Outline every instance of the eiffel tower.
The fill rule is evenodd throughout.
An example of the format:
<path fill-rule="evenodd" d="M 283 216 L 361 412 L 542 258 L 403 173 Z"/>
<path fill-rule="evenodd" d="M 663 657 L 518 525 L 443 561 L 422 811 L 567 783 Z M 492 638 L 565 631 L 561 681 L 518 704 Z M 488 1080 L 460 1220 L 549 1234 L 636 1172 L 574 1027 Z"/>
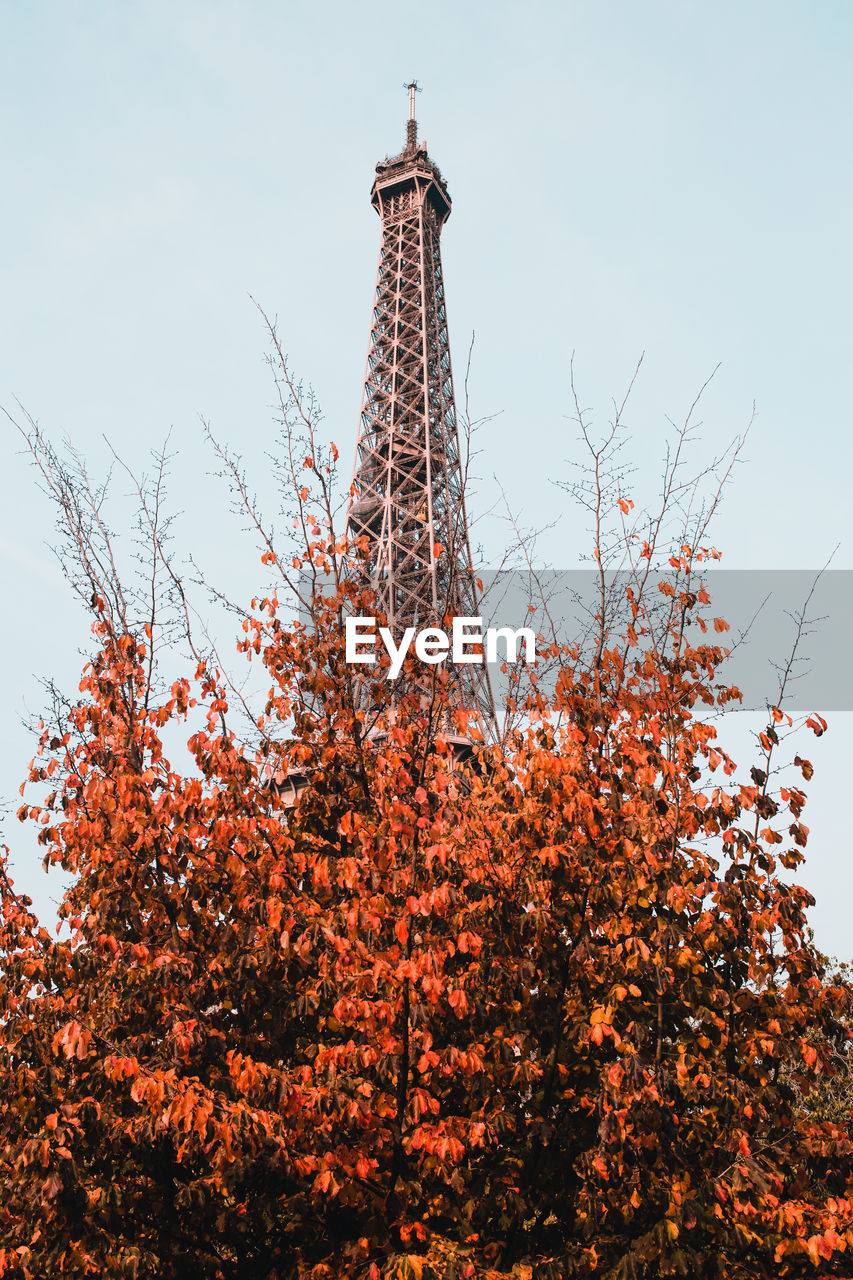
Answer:
<path fill-rule="evenodd" d="M 370 198 L 381 219 L 382 229 L 359 431 L 347 525 L 350 539 L 367 538 L 368 554 L 362 571 L 397 642 L 407 627 L 448 626 L 451 617 L 479 617 L 478 591 L 472 567 L 464 494 L 464 464 L 457 425 L 439 237 L 452 208 L 444 177 L 419 139 L 415 111 L 416 82 L 411 83 L 404 150 L 378 163 Z M 494 703 L 486 664 L 452 665 L 454 700 L 479 715 L 480 731 L 487 740 L 495 734 Z"/>

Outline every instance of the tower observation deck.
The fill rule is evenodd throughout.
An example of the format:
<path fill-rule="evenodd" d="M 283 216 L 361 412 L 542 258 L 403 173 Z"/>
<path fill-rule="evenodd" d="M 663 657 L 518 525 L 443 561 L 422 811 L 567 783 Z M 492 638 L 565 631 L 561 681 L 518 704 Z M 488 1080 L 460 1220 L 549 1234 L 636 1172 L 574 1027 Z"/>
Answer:
<path fill-rule="evenodd" d="M 370 198 L 382 221 L 381 238 L 351 500 L 346 524 L 350 538 L 366 537 L 369 550 L 364 571 L 396 640 L 407 627 L 445 626 L 453 616 L 478 617 L 478 588 L 472 570 L 464 491 L 466 459 L 461 456 L 449 345 L 445 294 L 440 251 L 440 233 L 452 210 L 445 179 L 417 136 L 414 103 L 416 84 L 411 83 L 405 149 L 377 164 Z M 453 668 L 455 697 L 469 710 L 478 712 L 483 736 L 490 737 L 496 720 L 487 666 L 467 663 Z"/>

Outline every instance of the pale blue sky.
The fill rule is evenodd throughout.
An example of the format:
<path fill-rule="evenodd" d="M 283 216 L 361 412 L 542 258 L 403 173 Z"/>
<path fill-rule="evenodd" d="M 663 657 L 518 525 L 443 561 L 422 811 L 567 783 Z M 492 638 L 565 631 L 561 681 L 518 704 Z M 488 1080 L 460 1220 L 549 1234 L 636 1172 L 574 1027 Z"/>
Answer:
<path fill-rule="evenodd" d="M 702 413 L 711 446 L 739 432 L 758 406 L 747 458 L 718 522 L 716 538 L 730 568 L 810 568 L 841 543 L 835 567 L 853 568 L 849 510 L 853 181 L 849 159 L 853 9 L 841 0 L 815 3 L 649 0 L 377 6 L 176 0 L 112 5 L 66 0 L 29 4 L 0 0 L 0 104 L 3 192 L 0 208 L 0 404 L 22 401 L 51 435 L 67 432 L 98 468 L 105 463 L 102 433 L 137 467 L 173 426 L 176 505 L 185 511 L 181 539 L 249 596 L 255 568 L 214 484 L 198 477 L 212 466 L 200 440 L 199 415 L 256 463 L 263 490 L 263 452 L 272 430 L 262 331 L 247 293 L 276 313 L 295 368 L 316 387 L 343 457 L 352 456 L 379 232 L 368 198 L 375 160 L 401 145 L 407 78 L 419 77 L 421 130 L 449 182 L 455 210 L 444 235 L 444 260 L 457 382 L 472 331 L 477 338 L 470 391 L 473 416 L 500 413 L 481 433 L 475 512 L 491 505 L 495 474 L 530 522 L 558 515 L 561 495 L 548 483 L 578 451 L 569 415 L 568 368 L 572 350 L 583 400 L 604 418 L 643 350 L 647 357 L 631 410 L 640 496 L 653 490 L 667 414 L 678 419 L 713 366 L 722 362 Z M 1 639 L 4 726 L 0 793 L 12 798 L 30 750 L 16 716 L 41 702 L 34 674 L 54 673 L 73 687 L 87 630 L 44 550 L 46 510 L 10 430 L 5 433 L 0 545 L 7 601 Z M 853 750 L 841 740 L 853 717 L 839 715 L 814 757 L 811 860 L 804 877 L 820 898 L 814 917 L 822 946 L 850 955 L 846 902 L 853 887 L 845 814 Z M 582 521 L 568 512 L 540 548 L 550 563 L 571 569 L 587 546 Z M 21 882 L 47 902 L 20 828 L 10 823 Z M 486 547 L 497 559 L 499 529 L 482 525 Z"/>

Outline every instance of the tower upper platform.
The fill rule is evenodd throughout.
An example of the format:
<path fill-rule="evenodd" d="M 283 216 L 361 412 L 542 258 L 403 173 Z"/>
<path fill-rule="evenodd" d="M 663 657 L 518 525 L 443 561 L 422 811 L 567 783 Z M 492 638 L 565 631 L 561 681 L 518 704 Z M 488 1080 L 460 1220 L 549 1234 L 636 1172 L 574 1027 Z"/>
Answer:
<path fill-rule="evenodd" d="M 437 165 L 429 158 L 425 142 L 418 143 L 415 101 L 419 86 L 415 80 L 406 85 L 409 95 L 409 115 L 406 125 L 406 141 L 402 153 L 392 157 L 387 157 L 376 165 L 376 176 L 371 192 L 371 200 L 384 222 L 408 215 L 414 209 L 429 208 L 434 213 L 439 231 L 451 212 L 451 202 L 446 184 Z"/>
<path fill-rule="evenodd" d="M 427 203 L 434 209 L 440 227 L 451 213 L 451 202 L 446 183 L 438 167 L 429 157 L 425 143 L 418 144 L 416 138 L 398 155 L 386 158 L 376 164 L 376 175 L 371 192 L 371 201 L 384 221 L 402 215 L 413 208 L 412 200 Z"/>

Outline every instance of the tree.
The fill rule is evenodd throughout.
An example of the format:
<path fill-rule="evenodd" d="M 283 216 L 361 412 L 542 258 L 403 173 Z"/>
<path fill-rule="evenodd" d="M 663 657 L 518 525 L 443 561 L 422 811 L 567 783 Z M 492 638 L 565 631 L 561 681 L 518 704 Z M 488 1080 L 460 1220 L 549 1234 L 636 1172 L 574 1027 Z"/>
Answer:
<path fill-rule="evenodd" d="M 295 625 L 276 591 L 254 601 L 242 620 L 242 652 L 263 667 L 271 688 L 250 735 L 234 728 L 236 690 L 198 648 L 189 671 L 163 685 L 157 676 L 158 590 L 183 609 L 183 585 L 164 547 L 151 491 L 140 485 L 140 513 L 152 565 L 150 602 L 133 616 L 109 555 L 97 553 L 99 493 L 32 434 L 33 450 L 56 494 L 94 620 L 94 650 L 75 701 L 42 728 L 21 819 L 38 823 L 46 861 L 72 876 L 54 939 L 3 874 L 0 1047 L 6 1086 L 0 1111 L 0 1276 L 259 1277 L 554 1278 L 853 1276 L 853 1156 L 848 1115 L 807 1108 L 848 1041 L 849 987 L 829 977 L 807 931 L 808 894 L 781 874 L 799 866 L 807 838 L 800 785 L 773 792 L 770 762 L 786 717 L 773 707 L 749 786 L 741 783 L 707 713 L 738 695 L 723 682 L 725 624 L 707 614 L 703 543 L 680 537 L 659 591 L 650 570 L 660 544 L 626 531 L 626 554 L 637 569 L 623 629 L 612 620 L 586 654 L 553 638 L 544 655 L 556 676 L 527 690 L 521 724 L 467 767 L 454 763 L 446 729 L 468 725 L 445 674 L 409 661 L 402 695 L 375 681 L 369 721 L 343 658 L 342 610 L 367 606 L 347 568 L 357 556 L 333 531 L 329 454 L 320 455 L 309 411 L 276 352 L 301 551 L 286 561 L 268 538 L 264 563 L 307 599 L 308 617 Z M 175 769 L 163 745 L 182 727 L 192 761 Z M 297 770 L 311 779 L 293 805 L 274 780 Z M 221 454 L 247 512 L 255 513 L 238 464 Z M 308 596 L 292 573 L 308 571 Z"/>

